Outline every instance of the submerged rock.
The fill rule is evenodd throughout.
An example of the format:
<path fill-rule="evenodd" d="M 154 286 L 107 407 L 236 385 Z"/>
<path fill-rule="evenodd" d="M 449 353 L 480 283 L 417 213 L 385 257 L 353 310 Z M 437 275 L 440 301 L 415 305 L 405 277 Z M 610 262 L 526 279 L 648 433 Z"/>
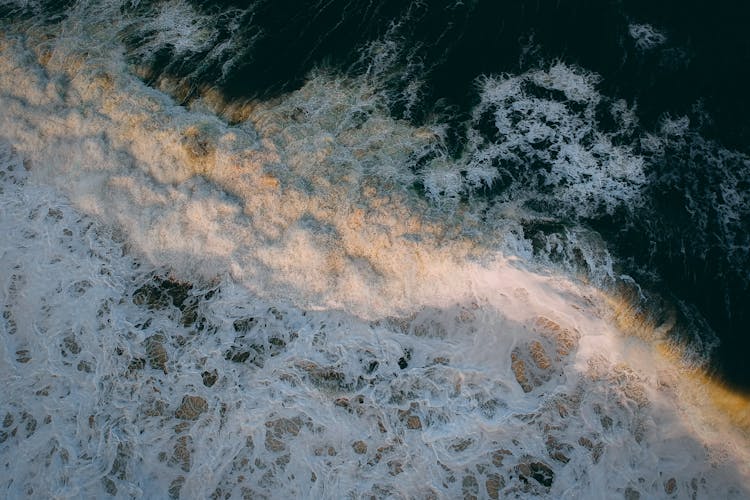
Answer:
<path fill-rule="evenodd" d="M 511 354 L 511 367 L 517 381 L 522 388 L 524 392 L 530 392 L 534 387 L 530 382 L 526 372 L 526 363 L 521 359 L 521 355 L 515 350 Z"/>
<path fill-rule="evenodd" d="M 581 336 L 578 331 L 566 328 L 554 321 L 543 316 L 538 316 L 533 323 L 533 329 L 547 339 L 554 343 L 555 347 L 555 351 L 559 357 L 564 357 L 572 353 L 578 345 Z"/>
<path fill-rule="evenodd" d="M 418 430 L 422 429 L 422 425 L 421 420 L 419 417 L 420 416 L 412 415 L 407 418 L 406 424 L 408 429 L 417 430 Z"/>
<path fill-rule="evenodd" d="M 501 475 L 492 473 L 488 475 L 485 483 L 485 487 L 488 497 L 492 499 L 499 499 L 499 490 L 505 486 L 505 479 Z"/>
<path fill-rule="evenodd" d="M 344 373 L 331 366 L 321 366 L 311 361 L 305 360 L 301 360 L 295 363 L 295 366 L 306 373 L 310 381 L 315 385 L 319 387 L 342 388 L 346 387 L 345 379 L 346 377 Z"/>
<path fill-rule="evenodd" d="M 183 485 L 185 481 L 185 476 L 179 476 L 171 482 L 168 491 L 171 499 L 176 499 L 180 498 L 180 493 Z"/>
<path fill-rule="evenodd" d="M 520 463 L 516 467 L 516 471 L 521 479 L 526 483 L 530 479 L 532 479 L 541 485 L 549 488 L 553 484 L 555 473 L 546 463 L 539 461 L 525 461 Z"/>
<path fill-rule="evenodd" d="M 218 373 L 216 369 L 210 371 L 204 371 L 201 375 L 203 384 L 207 387 L 211 387 L 215 384 L 218 379 Z"/>
<path fill-rule="evenodd" d="M 630 487 L 627 487 L 624 492 L 624 496 L 625 500 L 639 500 L 641 496 L 639 491 L 636 490 Z"/>
<path fill-rule="evenodd" d="M 462 482 L 462 492 L 464 500 L 476 500 L 479 492 L 479 485 L 475 476 L 470 474 L 463 477 Z"/>
<path fill-rule="evenodd" d="M 677 490 L 677 483 L 675 478 L 669 478 L 664 484 L 664 489 L 666 493 L 671 495 L 672 494 Z"/>
<path fill-rule="evenodd" d="M 182 470 L 186 472 L 190 471 L 192 464 L 192 454 L 193 440 L 191 436 L 180 436 L 174 446 L 172 460 L 171 458 L 170 463 L 179 465 Z"/>
<path fill-rule="evenodd" d="M 418 409 L 418 405 L 412 404 L 410 408 L 406 410 L 399 410 L 398 415 L 400 420 L 405 423 L 407 429 L 414 430 L 422 430 L 422 422 L 419 416 L 412 413 L 412 411 Z"/>
<path fill-rule="evenodd" d="M 578 345 L 581 333 L 561 326 L 548 318 L 540 316 L 534 319 L 531 325 L 531 330 L 540 336 L 536 339 L 532 339 L 514 348 L 511 354 L 511 368 L 517 381 L 525 392 L 529 392 L 551 380 L 553 376 L 562 374 L 564 359 L 572 353 Z"/>
<path fill-rule="evenodd" d="M 208 403 L 204 398 L 197 396 L 185 395 L 182 400 L 181 404 L 174 414 L 178 419 L 187 420 L 197 420 L 200 415 L 208 410 Z"/>
<path fill-rule="evenodd" d="M 363 441 L 362 440 L 358 440 L 353 443 L 352 447 L 356 454 L 364 454 L 366 453 L 368 448 L 367 444 Z"/>
<path fill-rule="evenodd" d="M 166 364 L 168 360 L 168 354 L 166 348 L 164 347 L 165 337 L 159 334 L 156 334 L 146 339 L 144 343 L 145 348 L 148 361 L 151 368 L 162 370 L 166 375 L 167 371 Z"/>
<path fill-rule="evenodd" d="M 266 433 L 265 444 L 266 449 L 270 451 L 277 452 L 283 451 L 286 447 L 284 440 L 285 438 L 297 436 L 300 432 L 303 423 L 301 418 L 296 417 L 294 418 L 280 418 L 273 420 L 267 421 L 265 425 L 267 429 Z"/>

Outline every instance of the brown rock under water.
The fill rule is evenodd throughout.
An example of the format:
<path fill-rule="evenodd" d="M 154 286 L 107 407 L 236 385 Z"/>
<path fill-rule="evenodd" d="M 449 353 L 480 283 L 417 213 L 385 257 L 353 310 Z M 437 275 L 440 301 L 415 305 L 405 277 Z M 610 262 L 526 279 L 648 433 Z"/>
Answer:
<path fill-rule="evenodd" d="M 204 398 L 197 396 L 185 395 L 182 400 L 180 407 L 176 410 L 175 414 L 176 418 L 184 420 L 197 420 L 200 415 L 208 410 L 208 403 Z"/>
<path fill-rule="evenodd" d="M 358 440 L 353 443 L 352 447 L 356 454 L 364 454 L 366 453 L 368 448 L 366 443 L 362 440 Z"/>

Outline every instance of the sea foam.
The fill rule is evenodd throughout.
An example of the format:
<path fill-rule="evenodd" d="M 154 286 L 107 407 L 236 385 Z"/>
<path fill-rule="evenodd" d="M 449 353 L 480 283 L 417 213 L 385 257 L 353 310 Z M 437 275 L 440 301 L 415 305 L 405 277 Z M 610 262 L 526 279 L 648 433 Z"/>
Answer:
<path fill-rule="evenodd" d="M 0 42 L 0 87 L 2 231 L 0 375 L 8 382 L 0 402 L 0 486 L 8 496 L 233 497 L 391 497 L 522 496 L 563 497 L 707 495 L 746 496 L 747 432 L 715 408 L 712 385 L 680 357 L 667 323 L 640 336 L 627 335 L 612 295 L 574 279 L 571 267 L 550 257 L 558 247 L 583 248 L 591 261 L 588 271 L 615 279 L 612 264 L 600 242 L 580 228 L 536 254 L 518 222 L 526 209 L 507 203 L 486 220 L 442 192 L 485 181 L 480 170 L 465 177 L 444 151 L 439 127 L 416 127 L 390 118 L 368 83 L 314 73 L 303 88 L 279 99 L 242 105 L 233 126 L 216 116 L 209 92 L 186 108 L 137 78 L 116 42 L 71 20 L 59 28 L 10 24 Z M 530 123 L 523 133 L 565 143 L 574 131 L 553 124 L 576 118 L 585 129 L 588 103 L 596 99 L 592 76 L 561 66 L 522 76 L 488 80 L 480 107 L 501 124 L 505 106 L 562 118 L 543 130 Z M 593 131 L 595 139 L 549 175 L 567 179 L 550 188 L 558 199 L 583 206 L 577 179 L 615 187 L 600 203 L 606 207 L 638 193 L 639 160 Z M 582 105 L 575 109 L 524 93 L 529 81 Z M 438 160 L 424 170 L 408 168 L 418 151 Z M 436 199 L 432 205 L 411 188 L 419 178 Z M 509 128 L 503 140 L 477 143 L 474 152 L 508 143 Z M 81 36 L 102 41 L 81 51 Z M 429 183 L 441 171 L 457 179 Z M 491 107 L 489 94 L 502 92 Z"/>

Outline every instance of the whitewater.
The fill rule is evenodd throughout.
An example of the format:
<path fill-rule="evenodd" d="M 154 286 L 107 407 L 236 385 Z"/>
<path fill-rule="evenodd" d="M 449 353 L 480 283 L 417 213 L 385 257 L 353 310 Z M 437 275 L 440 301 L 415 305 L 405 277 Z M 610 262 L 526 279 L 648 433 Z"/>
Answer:
<path fill-rule="evenodd" d="M 418 127 L 390 116 L 372 79 L 339 76 L 320 68 L 299 89 L 276 98 L 230 101 L 213 88 L 194 88 L 188 104 L 179 99 L 185 82 L 150 76 L 113 32 L 156 29 L 147 51 L 178 38 L 186 52 L 210 39 L 209 20 L 177 0 L 163 4 L 157 15 L 139 18 L 123 4 L 77 5 L 75 14 L 54 25 L 27 19 L 0 22 L 0 360 L 0 489 L 7 498 L 462 498 L 747 498 L 750 493 L 750 403 L 712 381 L 703 368 L 715 341 L 709 334 L 686 343 L 669 312 L 644 310 L 639 285 L 619 273 L 602 240 L 583 226 L 572 226 L 559 236 L 535 240 L 524 234 L 523 223 L 548 220 L 527 208 L 542 199 L 553 213 L 613 211 L 622 203 L 637 203 L 644 179 L 642 158 L 596 125 L 597 75 L 560 63 L 520 75 L 488 76 L 477 83 L 480 98 L 470 119 L 467 150 L 458 160 L 448 155 L 441 124 Z M 496 168 L 510 158 L 553 165 L 543 179 Z M 502 180 L 512 186 L 500 203 L 490 205 L 471 194 Z M 623 131 L 633 127 L 629 104 L 618 100 L 610 110 Z M 651 138 L 655 150 L 677 132 L 669 121 L 662 136 Z M 481 126 L 491 119 L 503 138 L 488 140 Z"/>

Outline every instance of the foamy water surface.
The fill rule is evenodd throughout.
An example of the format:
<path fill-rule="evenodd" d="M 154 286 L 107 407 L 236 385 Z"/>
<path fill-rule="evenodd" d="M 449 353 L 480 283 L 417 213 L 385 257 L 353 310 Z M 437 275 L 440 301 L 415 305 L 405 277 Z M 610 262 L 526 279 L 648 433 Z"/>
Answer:
<path fill-rule="evenodd" d="M 621 203 L 637 203 L 643 181 L 643 160 L 614 135 L 596 128 L 597 76 L 559 64 L 527 74 L 483 79 L 465 154 L 459 160 L 447 154 L 440 125 L 416 127 L 389 117 L 372 81 L 313 72 L 303 88 L 274 100 L 231 103 L 207 88 L 186 107 L 174 100 L 176 84 L 164 78 L 147 86 L 110 29 L 132 29 L 133 22 L 114 5 L 94 8 L 79 4 L 80 16 L 51 27 L 29 21 L 4 24 L 0 39 L 0 269 L 1 322 L 0 489 L 8 497 L 340 498 L 353 497 L 743 498 L 749 494 L 748 402 L 739 397 L 728 402 L 700 370 L 713 343 L 681 345 L 670 335 L 673 323 L 647 323 L 634 334 L 637 317 L 614 291 L 619 278 L 603 243 L 583 227 L 570 227 L 562 238 L 534 242 L 524 236 L 522 222 L 538 216 L 527 208 L 529 199 L 550 203 L 552 212 L 614 211 Z M 192 14 L 186 3 L 166 3 L 150 21 L 178 33 L 182 51 L 198 50 L 212 19 Z M 531 180 L 512 170 L 504 178 L 497 165 L 519 160 L 550 163 L 546 177 Z M 498 181 L 510 186 L 506 200 L 490 207 L 470 194 Z M 633 116 L 627 103 L 617 102 L 610 111 L 626 130 Z M 661 34 L 635 26 L 632 35 L 654 46 Z M 550 92 L 543 98 L 528 90 L 531 84 Z M 495 124 L 496 137 L 486 136 L 486 120 Z"/>

